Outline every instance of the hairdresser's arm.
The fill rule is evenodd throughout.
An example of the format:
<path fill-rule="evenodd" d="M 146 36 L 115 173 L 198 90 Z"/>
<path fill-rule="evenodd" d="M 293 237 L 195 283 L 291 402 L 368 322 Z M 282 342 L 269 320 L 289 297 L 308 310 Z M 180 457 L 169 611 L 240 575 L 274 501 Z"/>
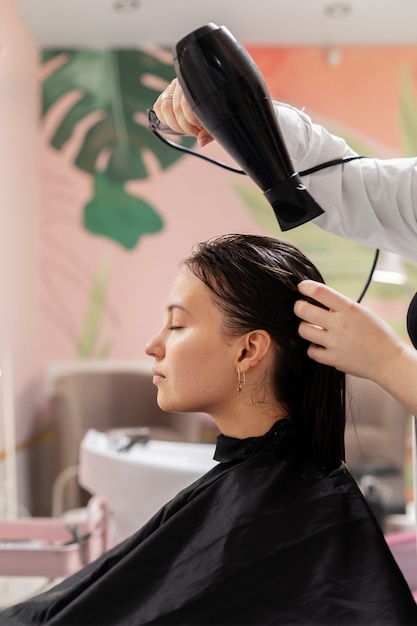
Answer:
<path fill-rule="evenodd" d="M 392 251 L 417 261 L 417 159 L 399 159 L 381 160 L 364 158 L 341 165 L 336 165 L 303 178 L 303 183 L 326 212 L 314 221 L 320 227 L 333 233 L 376 248 Z M 323 162 L 355 154 L 344 140 L 327 132 L 322 126 L 313 123 L 306 114 L 286 104 L 274 103 L 275 108 L 282 133 L 296 171 L 302 171 Z M 154 103 L 155 112 L 161 121 L 177 131 L 196 136 L 201 147 L 213 140 L 195 116 L 184 96 L 178 82 L 175 78 Z"/>
<path fill-rule="evenodd" d="M 299 331 L 300 335 L 311 343 L 308 353 L 311 358 L 321 363 L 333 366 L 347 373 L 372 380 L 380 385 L 415 415 L 417 415 L 417 351 L 408 345 L 381 319 L 363 306 L 344 296 L 325 285 L 312 281 L 304 281 L 298 286 L 301 295 L 314 299 L 328 308 L 324 309 L 304 300 L 296 301 L 294 311 L 301 320 Z"/>
<path fill-rule="evenodd" d="M 333 233 L 374 247 L 392 251 L 417 261 L 417 159 L 411 158 L 386 159 L 382 160 L 365 158 L 340 165 L 336 165 L 303 178 L 303 183 L 326 212 L 314 221 L 320 227 Z M 355 154 L 343 139 L 330 134 L 322 126 L 312 123 L 311 119 L 302 112 L 286 104 L 274 103 L 280 127 L 296 171 L 301 171 L 330 160 Z"/>

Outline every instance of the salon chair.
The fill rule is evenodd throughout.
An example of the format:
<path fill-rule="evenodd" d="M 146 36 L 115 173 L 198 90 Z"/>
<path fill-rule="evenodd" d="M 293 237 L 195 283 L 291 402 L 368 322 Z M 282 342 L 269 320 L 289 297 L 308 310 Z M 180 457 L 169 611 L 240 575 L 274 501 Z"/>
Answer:
<path fill-rule="evenodd" d="M 201 414 L 171 413 L 162 411 L 158 406 L 156 400 L 157 391 L 152 382 L 152 374 L 150 370 L 119 370 L 75 371 L 62 375 L 56 379 L 48 408 L 49 419 L 51 426 L 56 454 L 54 490 L 56 497 L 62 500 L 58 508 L 64 510 L 71 509 L 85 505 L 89 495 L 80 488 L 77 481 L 77 469 L 80 442 L 88 429 L 95 429 L 101 431 L 135 429 L 139 427 L 146 427 L 149 438 L 168 441 L 196 442 L 200 440 Z M 55 502 L 55 514 L 60 513 L 57 507 Z"/>
<path fill-rule="evenodd" d="M 410 418 L 408 410 L 374 382 L 352 376 L 347 376 L 347 422 L 345 434 L 346 462 L 374 511 L 378 520 L 382 526 L 385 515 L 405 513 L 406 491 L 405 477 L 407 438 L 407 430 Z"/>

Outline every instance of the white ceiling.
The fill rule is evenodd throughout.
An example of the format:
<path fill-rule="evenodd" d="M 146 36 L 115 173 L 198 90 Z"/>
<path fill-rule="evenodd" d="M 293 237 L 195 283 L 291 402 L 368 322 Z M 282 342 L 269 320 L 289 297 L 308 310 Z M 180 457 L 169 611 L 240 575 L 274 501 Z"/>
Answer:
<path fill-rule="evenodd" d="M 209 22 L 227 26 L 234 36 L 246 45 L 262 44 L 308 46 L 391 45 L 417 45 L 417 0 L 348 0 L 342 3 L 329 0 L 44 0 L 16 0 L 33 34 L 42 47 L 90 47 L 94 48 L 127 47 L 150 44 L 171 45 L 193 30 Z M 118 4 L 126 9 L 118 12 L 114 8 Z M 129 10 L 129 4 L 138 5 L 137 10 Z"/>

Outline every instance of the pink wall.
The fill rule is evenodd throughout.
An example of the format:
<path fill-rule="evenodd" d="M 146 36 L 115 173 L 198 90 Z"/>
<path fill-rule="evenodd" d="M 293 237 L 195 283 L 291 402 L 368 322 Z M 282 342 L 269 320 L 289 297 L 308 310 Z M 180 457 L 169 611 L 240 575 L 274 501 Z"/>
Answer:
<path fill-rule="evenodd" d="M 417 47 L 375 47 L 343 48 L 336 50 L 340 57 L 340 65 L 331 65 L 328 61 L 330 50 L 317 48 L 276 49 L 258 47 L 249 49 L 257 64 L 262 68 L 272 94 L 278 99 L 290 102 L 298 107 L 306 107 L 307 111 L 315 120 L 345 128 L 359 137 L 378 146 L 380 157 L 383 150 L 389 157 L 403 152 L 400 124 L 403 72 L 409 70 L 414 82 L 414 90 L 417 86 Z"/>
<path fill-rule="evenodd" d="M 38 56 L 37 46 L 16 11 L 14 2 L 4 0 L 0 5 L 0 218 L 0 290 L 1 296 L 0 317 L 0 362 L 7 352 L 11 362 L 13 390 L 13 406 L 17 441 L 28 439 L 35 429 L 35 413 L 40 401 L 40 365 L 41 361 L 39 315 L 40 308 L 39 281 L 38 151 L 38 88 L 37 84 Z M 0 461 L 3 457 L 5 416 L 5 405 L 9 391 L 10 378 L 4 370 L 0 383 Z M 21 500 L 25 500 L 26 481 L 23 474 L 19 489 Z"/>

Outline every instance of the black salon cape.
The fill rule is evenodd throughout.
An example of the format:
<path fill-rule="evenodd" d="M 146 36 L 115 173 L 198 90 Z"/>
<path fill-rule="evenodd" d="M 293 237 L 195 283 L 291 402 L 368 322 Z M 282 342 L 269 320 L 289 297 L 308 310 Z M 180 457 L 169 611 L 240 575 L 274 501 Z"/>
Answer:
<path fill-rule="evenodd" d="M 179 494 L 156 514 L 142 529 L 93 563 L 52 589 L 0 614 L 0 623 L 10 625 L 46 624 L 51 625 L 119 625 L 128 626 L 177 624 L 184 625 L 287 625 L 291 624 L 340 626 L 417 624 L 417 608 L 409 589 L 386 544 L 382 534 L 352 478 L 344 466 L 327 472 L 307 460 L 291 424 L 284 419 L 263 437 L 240 440 L 219 436 L 216 454 L 220 464 Z"/>

